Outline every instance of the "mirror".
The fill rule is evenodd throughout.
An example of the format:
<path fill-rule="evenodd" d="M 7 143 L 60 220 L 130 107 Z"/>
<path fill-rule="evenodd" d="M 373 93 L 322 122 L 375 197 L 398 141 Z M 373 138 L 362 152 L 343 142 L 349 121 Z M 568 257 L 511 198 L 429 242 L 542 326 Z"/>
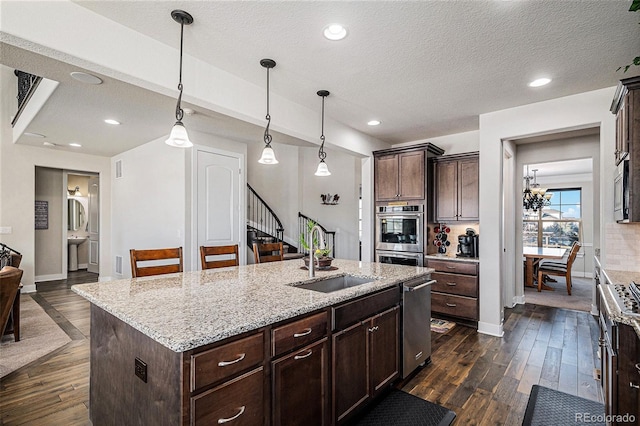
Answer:
<path fill-rule="evenodd" d="M 79 200 L 75 199 L 68 199 L 68 231 L 76 231 L 82 228 L 85 224 L 85 220 L 86 216 L 84 207 Z"/>

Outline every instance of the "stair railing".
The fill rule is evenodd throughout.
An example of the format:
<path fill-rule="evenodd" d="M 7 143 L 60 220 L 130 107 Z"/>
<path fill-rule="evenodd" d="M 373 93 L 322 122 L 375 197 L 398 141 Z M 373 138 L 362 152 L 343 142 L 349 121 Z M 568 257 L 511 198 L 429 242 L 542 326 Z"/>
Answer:
<path fill-rule="evenodd" d="M 320 224 L 319 224 L 317 220 L 311 218 L 299 212 L 298 215 L 298 227 L 299 235 L 305 235 L 305 240 L 308 241 L 310 240 L 307 234 L 307 224 L 310 219 L 317 224 L 322 230 L 325 243 L 325 247 L 332 249 L 329 255 L 335 258 L 336 257 L 335 240 L 336 231 L 329 231 Z M 308 250 L 301 246 L 300 251 L 306 255 L 310 254 Z"/>
<path fill-rule="evenodd" d="M 248 194 L 247 207 L 248 211 L 247 216 L 247 225 L 263 234 L 266 234 L 275 238 L 278 242 L 282 242 L 284 237 L 284 228 L 280 220 L 276 214 L 248 183 Z"/>

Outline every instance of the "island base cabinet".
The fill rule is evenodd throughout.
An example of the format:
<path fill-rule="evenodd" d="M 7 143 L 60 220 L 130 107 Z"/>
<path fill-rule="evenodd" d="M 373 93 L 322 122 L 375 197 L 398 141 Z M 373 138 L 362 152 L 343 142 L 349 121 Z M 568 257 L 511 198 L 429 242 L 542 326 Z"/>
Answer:
<path fill-rule="evenodd" d="M 333 397 L 336 422 L 340 423 L 352 415 L 366 402 L 377 395 L 385 386 L 389 384 L 399 376 L 399 309 L 397 306 L 333 335 L 333 379 L 334 393 Z"/>
<path fill-rule="evenodd" d="M 264 426 L 264 371 L 261 367 L 205 392 L 191 399 L 191 425 L 198 426 L 225 424 L 236 426 Z"/>
<path fill-rule="evenodd" d="M 328 339 L 325 338 L 314 344 L 310 345 L 272 362 L 273 404 L 273 425 L 288 426 L 297 426 L 330 425 L 328 400 L 329 396 L 329 374 Z"/>
<path fill-rule="evenodd" d="M 169 425 L 173 426 L 183 424 L 181 382 L 182 359 L 181 354 L 172 351 L 100 308 L 91 304 L 90 357 L 90 419 L 94 426 L 111 425 Z M 136 375 L 135 362 L 136 358 L 143 362 L 146 373 L 146 381 Z"/>

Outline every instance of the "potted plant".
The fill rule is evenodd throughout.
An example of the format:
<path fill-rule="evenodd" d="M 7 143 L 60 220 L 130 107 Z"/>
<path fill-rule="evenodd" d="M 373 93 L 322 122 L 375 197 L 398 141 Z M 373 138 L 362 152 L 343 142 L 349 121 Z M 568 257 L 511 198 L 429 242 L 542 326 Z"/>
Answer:
<path fill-rule="evenodd" d="M 314 254 L 319 268 L 326 268 L 330 267 L 332 262 L 333 258 L 329 256 L 331 249 L 327 248 L 322 249 L 317 247 L 320 245 L 317 236 L 313 236 L 313 247 L 316 247 Z M 312 229 L 316 224 L 313 220 L 309 219 L 306 224 L 306 232 L 301 233 L 299 238 L 300 244 L 305 250 L 310 252 L 311 248 L 306 238 L 306 235 L 309 235 Z M 305 266 L 309 267 L 309 258 L 308 256 L 303 259 L 305 263 Z"/>

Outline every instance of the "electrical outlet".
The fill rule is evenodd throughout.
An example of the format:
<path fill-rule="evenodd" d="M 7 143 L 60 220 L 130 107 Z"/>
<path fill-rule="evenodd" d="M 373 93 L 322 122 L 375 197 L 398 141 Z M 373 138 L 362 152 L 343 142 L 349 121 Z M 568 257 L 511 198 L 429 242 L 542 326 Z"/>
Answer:
<path fill-rule="evenodd" d="M 135 375 L 139 377 L 143 382 L 147 383 L 147 364 L 138 358 L 136 356 L 135 361 Z"/>

